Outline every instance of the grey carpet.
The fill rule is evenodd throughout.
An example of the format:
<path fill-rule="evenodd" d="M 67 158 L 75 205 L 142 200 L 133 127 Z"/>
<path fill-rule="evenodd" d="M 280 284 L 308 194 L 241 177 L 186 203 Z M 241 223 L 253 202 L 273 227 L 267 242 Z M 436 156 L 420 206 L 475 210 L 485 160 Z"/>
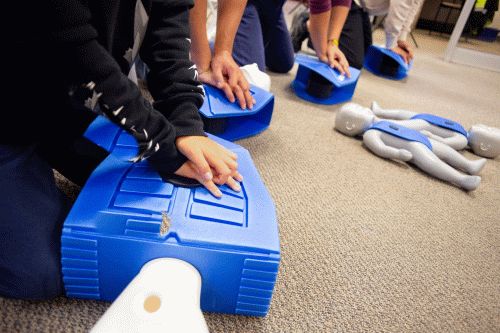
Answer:
<path fill-rule="evenodd" d="M 281 239 L 282 261 L 271 309 L 266 318 L 256 318 L 206 313 L 207 323 L 213 332 L 500 332 L 500 160 L 489 160 L 482 174 L 483 180 L 478 190 L 469 193 L 430 177 L 411 166 L 378 158 L 364 148 L 361 141 L 341 135 L 332 129 L 335 112 L 339 106 L 318 106 L 299 100 L 288 88 L 295 72 L 285 75 L 272 75 L 272 89 L 276 96 L 275 111 L 271 127 L 261 135 L 238 142 L 249 150 L 276 204 Z M 388 81 L 363 72 L 353 100 L 367 106 L 374 98 L 384 106 L 405 108 L 420 112 L 429 112 L 457 120 L 467 128 L 476 123 L 483 123 L 500 128 L 500 74 L 446 63 L 441 60 L 444 43 L 417 33 L 421 49 L 417 50 L 417 60 L 409 78 L 404 82 Z M 31 302 L 0 299 L 0 332 L 80 332 L 88 330 L 107 309 L 106 303 L 61 298 L 51 302 Z M 71 186 L 68 191 L 73 194 L 78 190 Z M 477 158 L 466 151 L 466 157 Z"/>

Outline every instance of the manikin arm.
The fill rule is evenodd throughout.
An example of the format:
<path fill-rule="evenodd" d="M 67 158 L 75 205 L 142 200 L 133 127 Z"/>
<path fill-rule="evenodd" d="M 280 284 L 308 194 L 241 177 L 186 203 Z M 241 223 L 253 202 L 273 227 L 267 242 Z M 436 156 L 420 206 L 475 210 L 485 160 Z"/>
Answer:
<path fill-rule="evenodd" d="M 463 150 L 467 145 L 467 138 L 463 135 L 457 132 L 453 131 L 430 124 L 427 121 L 418 119 L 410 119 L 418 114 L 416 113 L 405 110 L 392 109 L 390 110 L 382 109 L 375 100 L 370 107 L 372 111 L 378 118 L 395 120 L 394 122 L 403 126 L 420 131 L 423 134 L 435 140 L 443 143 L 451 147 L 456 150 Z"/>
<path fill-rule="evenodd" d="M 457 132 L 453 131 L 430 124 L 424 120 L 418 119 L 413 119 L 411 120 L 391 120 L 393 123 L 412 129 L 419 131 L 426 136 L 432 139 L 440 142 L 447 145 L 456 150 L 462 150 L 466 148 L 468 142 L 467 137 Z M 375 121 L 380 121 L 377 117 Z"/>
<path fill-rule="evenodd" d="M 430 125 L 430 127 L 426 130 L 422 130 L 421 133 L 432 139 L 440 142 L 447 145 L 456 150 L 462 150 L 466 148 L 468 142 L 467 137 L 459 133 L 452 131 L 447 130 L 439 127 Z"/>
<path fill-rule="evenodd" d="M 385 158 L 398 160 L 405 161 L 409 161 L 412 159 L 412 155 L 409 150 L 402 149 L 398 149 L 387 145 L 382 141 L 381 136 L 381 132 L 377 130 L 369 130 L 364 133 L 363 137 L 363 141 L 368 148 L 374 153 L 379 156 Z"/>
<path fill-rule="evenodd" d="M 382 109 L 376 101 L 374 101 L 373 103 L 372 101 L 371 109 L 376 116 L 382 118 L 386 119 L 403 120 L 411 119 L 413 116 L 417 115 L 417 113 L 406 110 L 393 109 L 391 110 Z"/>
<path fill-rule="evenodd" d="M 171 332 L 200 333 L 208 333 L 208 329 L 200 308 L 201 278 L 199 272 L 192 266 L 185 261 L 169 258 L 159 258 L 146 263 L 138 274 L 123 291 L 92 329 L 90 333 L 146 332 L 150 333 Z"/>
<path fill-rule="evenodd" d="M 422 130 L 421 133 L 434 140 L 439 141 L 444 143 L 443 140 L 444 138 L 441 136 L 437 135 L 433 133 L 432 129 L 427 129 L 429 130 Z M 455 137 L 453 136 L 449 137 L 451 138 Z M 463 135 L 462 136 L 463 138 Z"/>

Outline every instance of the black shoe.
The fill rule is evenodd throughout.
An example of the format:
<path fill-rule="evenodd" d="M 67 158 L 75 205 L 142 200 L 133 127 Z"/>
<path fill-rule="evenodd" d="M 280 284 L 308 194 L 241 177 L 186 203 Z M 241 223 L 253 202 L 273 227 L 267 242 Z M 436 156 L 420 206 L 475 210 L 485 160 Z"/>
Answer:
<path fill-rule="evenodd" d="M 309 14 L 307 10 L 296 14 L 293 18 L 291 26 L 291 36 L 294 52 L 300 51 L 302 43 L 305 39 L 309 37 L 309 33 L 307 29 L 307 21 L 309 18 Z"/>

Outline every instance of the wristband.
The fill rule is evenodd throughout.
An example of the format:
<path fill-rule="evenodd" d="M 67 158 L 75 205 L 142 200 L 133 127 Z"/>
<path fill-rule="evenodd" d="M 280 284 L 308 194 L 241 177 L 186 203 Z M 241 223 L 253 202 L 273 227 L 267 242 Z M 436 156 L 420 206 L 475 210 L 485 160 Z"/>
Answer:
<path fill-rule="evenodd" d="M 335 38 L 331 39 L 329 39 L 328 42 L 329 45 L 336 46 L 338 47 L 339 45 L 339 39 Z"/>

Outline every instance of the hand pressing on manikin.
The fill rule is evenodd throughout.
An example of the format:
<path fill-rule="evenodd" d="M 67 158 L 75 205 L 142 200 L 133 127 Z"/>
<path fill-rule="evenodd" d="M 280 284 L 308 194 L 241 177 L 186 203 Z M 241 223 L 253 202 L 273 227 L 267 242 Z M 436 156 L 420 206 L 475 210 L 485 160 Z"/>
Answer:
<path fill-rule="evenodd" d="M 250 92 L 248 83 L 239 67 L 234 60 L 232 56 L 233 45 L 237 30 L 241 21 L 242 16 L 246 6 L 246 1 L 218 0 L 217 23 L 217 30 L 213 50 L 211 50 L 207 36 L 206 26 L 207 12 L 207 0 L 195 0 L 195 5 L 190 11 L 191 49 L 191 57 L 198 69 L 198 79 L 202 82 L 216 87 L 224 91 L 225 95 L 232 104 L 237 101 L 242 109 L 252 109 L 255 102 Z"/>
<path fill-rule="evenodd" d="M 406 64 L 408 64 L 413 60 L 414 56 L 413 51 L 411 47 L 408 42 L 400 40 L 398 40 L 397 45 L 391 49 L 394 52 L 402 57 Z"/>
<path fill-rule="evenodd" d="M 223 195 L 216 185 L 222 185 L 226 184 L 233 190 L 238 192 L 242 189 L 239 184 L 243 179 L 242 175 L 238 172 L 237 155 L 209 138 L 200 136 L 184 136 L 176 139 L 176 145 L 179 151 L 189 159 L 174 173 L 177 175 L 197 180 L 211 192 L 214 196 L 219 197 Z"/>
<path fill-rule="evenodd" d="M 350 77 L 349 64 L 343 52 L 339 48 L 338 46 L 334 45 L 329 45 L 326 50 L 326 54 L 317 53 L 319 60 L 327 64 L 332 68 L 336 69 L 343 75 Z"/>
<path fill-rule="evenodd" d="M 204 83 L 209 84 L 223 90 L 229 101 L 234 103 L 236 100 L 242 109 L 252 109 L 255 101 L 250 92 L 250 87 L 247 81 L 239 67 L 229 53 L 224 51 L 214 55 L 208 68 L 200 68 L 199 73 L 199 80 Z"/>

